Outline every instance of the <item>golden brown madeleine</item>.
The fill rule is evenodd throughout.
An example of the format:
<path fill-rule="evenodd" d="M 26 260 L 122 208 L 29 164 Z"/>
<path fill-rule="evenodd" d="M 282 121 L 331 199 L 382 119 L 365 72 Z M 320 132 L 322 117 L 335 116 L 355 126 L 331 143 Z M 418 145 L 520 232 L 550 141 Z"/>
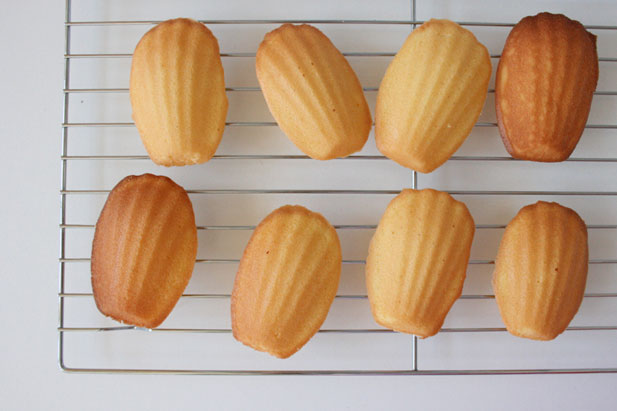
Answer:
<path fill-rule="evenodd" d="M 516 336 L 538 340 L 552 340 L 564 331 L 578 310 L 583 298 L 588 270 L 588 250 L 586 225 L 576 212 L 553 202 L 541 202 L 523 207 L 508 225 L 501 241 L 497 258 L 493 280 L 493 288 L 502 318 L 509 332 Z"/>
<path fill-rule="evenodd" d="M 418 190 L 407 189 L 403 191 L 390 202 L 371 241 L 366 266 L 366 281 L 369 300 L 375 321 L 385 327 L 398 331 L 413 334 L 423 338 L 431 336 L 438 332 L 455 300 L 461 295 L 475 229 L 474 221 L 465 204 L 454 199 L 447 193 L 430 189 Z"/>
<path fill-rule="evenodd" d="M 272 212 L 256 228 L 244 252 L 235 280 L 231 303 L 231 312 L 233 335 L 239 341 L 257 350 L 267 352 L 279 358 L 287 358 L 300 349 L 319 329 L 325 319 L 338 288 L 342 261 L 340 244 L 336 231 L 324 217 L 303 207 L 286 205 Z"/>
<path fill-rule="evenodd" d="M 425 173 L 431 172 L 448 160 L 464 141 L 471 131 L 479 116 L 483 107 L 491 74 L 491 61 L 487 50 L 471 32 L 448 20 L 432 20 L 413 30 L 389 66 L 379 88 L 376 110 L 376 141 L 378 149 L 386 156 L 403 166 Z"/>
<path fill-rule="evenodd" d="M 596 36 L 586 31 L 583 25 L 560 14 L 541 13 L 535 16 L 523 18 L 512 30 L 507 39 L 498 67 L 496 79 L 496 110 L 499 129 L 506 148 L 513 158 L 546 162 L 558 162 L 568 158 L 576 146 L 583 132 L 588 116 L 594 91 L 598 80 L 598 58 L 596 48 Z"/>
<path fill-rule="evenodd" d="M 220 142 L 224 130 L 228 104 L 225 92 L 224 75 L 217 40 L 206 26 L 194 20 L 180 18 L 162 22 L 146 33 L 137 45 L 133 55 L 130 80 L 130 95 L 134 120 L 142 140 L 152 160 L 157 164 L 167 166 L 176 166 L 196 164 L 208 161 L 214 154 Z"/>
<path fill-rule="evenodd" d="M 256 63 L 257 76 L 270 111 L 281 128 L 296 146 L 311 158 L 324 160 L 347 156 L 362 149 L 368 137 L 372 123 L 371 116 L 360 82 L 344 56 L 321 31 L 309 25 L 285 24 L 266 35 L 257 52 Z"/>
<path fill-rule="evenodd" d="M 142 327 L 153 328 L 162 323 L 172 310 L 190 280 L 197 251 L 197 235 L 192 205 L 184 189 L 167 177 L 146 174 L 138 176 L 129 176 L 120 181 L 110 193 L 96 225 L 91 258 L 92 286 L 96 305 L 103 314 L 121 322 Z"/>

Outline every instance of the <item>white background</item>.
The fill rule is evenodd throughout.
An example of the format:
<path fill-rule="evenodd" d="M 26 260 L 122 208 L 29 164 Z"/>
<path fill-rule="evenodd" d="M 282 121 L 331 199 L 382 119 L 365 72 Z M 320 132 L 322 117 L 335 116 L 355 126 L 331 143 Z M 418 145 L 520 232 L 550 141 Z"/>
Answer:
<path fill-rule="evenodd" d="M 200 408 L 322 409 L 453 408 L 478 409 L 503 409 L 538 408 L 572 409 L 611 408 L 616 375 L 421 377 L 215 377 L 91 375 L 62 373 L 57 366 L 57 278 L 60 154 L 60 129 L 62 100 L 64 4 L 40 1 L 29 4 L 13 2 L 3 7 L 0 28 L 2 47 L 2 119 L 0 131 L 5 149 L 2 165 L 4 180 L 2 186 L 3 200 L 0 204 L 1 228 L 2 319 L 0 400 L 4 409 L 171 409 L 183 407 Z M 583 4 L 562 1 L 562 8 L 587 23 L 610 24 L 617 20 L 615 6 L 606 1 Z M 445 18 L 449 12 L 462 15 L 467 20 L 484 20 L 491 14 L 482 8 L 448 7 L 452 2 L 441 2 Z M 509 22 L 539 11 L 533 2 L 523 2 L 519 9 L 503 12 Z M 289 16 L 280 2 L 277 18 Z M 447 174 L 434 177 L 435 184 L 447 184 L 444 180 Z M 341 2 L 331 5 L 348 11 L 349 5 Z M 617 90 L 616 84 L 606 83 L 604 90 Z M 388 17 L 406 19 L 408 15 Z M 598 189 L 616 189 L 599 185 Z M 574 185 L 586 182 L 573 180 Z"/>

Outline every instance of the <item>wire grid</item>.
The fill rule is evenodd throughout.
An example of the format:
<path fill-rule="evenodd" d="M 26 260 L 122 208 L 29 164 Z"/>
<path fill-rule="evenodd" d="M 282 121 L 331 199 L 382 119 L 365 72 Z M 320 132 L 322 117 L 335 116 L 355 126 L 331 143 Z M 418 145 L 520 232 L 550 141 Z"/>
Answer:
<path fill-rule="evenodd" d="M 113 53 L 71 53 L 71 28 L 78 26 L 153 25 L 161 21 L 132 20 L 71 21 L 71 0 L 67 0 L 65 18 L 65 64 L 61 167 L 61 207 L 59 277 L 59 355 L 60 368 L 68 372 L 105 373 L 237 375 L 457 375 L 480 374 L 548 374 L 571 373 L 616 373 L 617 368 L 473 369 L 426 369 L 418 367 L 418 338 L 411 336 L 411 367 L 397 370 L 342 370 L 332 369 L 310 370 L 266 370 L 103 368 L 70 367 L 65 364 L 65 334 L 85 332 L 142 332 L 143 329 L 131 326 L 103 327 L 65 327 L 66 299 L 83 297 L 92 298 L 92 293 L 65 293 L 65 273 L 67 265 L 78 262 L 88 262 L 90 258 L 71 258 L 66 256 L 66 236 L 68 230 L 95 227 L 87 224 L 68 224 L 67 219 L 67 197 L 75 195 L 106 194 L 110 190 L 88 189 L 77 190 L 67 188 L 68 163 L 77 160 L 148 160 L 147 155 L 68 155 L 68 130 L 80 127 L 134 127 L 132 122 L 71 122 L 69 118 L 69 96 L 78 93 L 117 93 L 128 92 L 127 88 L 70 88 L 71 61 L 75 59 L 131 58 L 131 54 Z M 416 0 L 411 0 L 410 20 L 199 20 L 208 25 L 307 23 L 311 24 L 368 25 L 406 25 L 411 29 L 424 22 L 416 19 Z M 362 195 L 398 194 L 399 190 L 317 189 L 189 189 L 188 194 L 315 194 L 320 195 L 339 194 Z M 452 195 L 532 196 L 536 195 L 563 196 L 617 196 L 617 191 L 556 190 L 552 191 L 512 190 L 446 190 Z M 303 155 L 273 154 L 216 154 L 214 160 L 292 160 L 309 159 Z M 220 328 L 158 328 L 150 331 L 157 333 L 196 333 L 229 334 L 232 330 Z M 440 333 L 505 333 L 504 327 L 451 327 L 442 329 Z M 482 156 L 454 155 L 450 161 L 481 161 L 494 162 L 517 161 L 508 156 Z M 358 335 L 394 332 L 382 329 L 337 329 L 321 329 L 319 333 L 350 334 Z M 617 325 L 602 326 L 586 325 L 569 327 L 566 332 L 616 332 Z M 253 230 L 253 225 L 201 225 L 198 230 Z M 573 157 L 566 162 L 602 163 L 616 163 L 616 157 Z M 186 293 L 182 298 L 229 299 L 229 293 Z M 226 123 L 226 127 L 259 126 L 274 127 L 277 123 L 233 121 Z M 514 23 L 469 22 L 459 22 L 462 26 L 511 27 Z M 239 259 L 207 258 L 195 261 L 204 264 L 237 264 Z M 394 53 L 378 52 L 347 52 L 345 56 L 382 57 L 394 56 Z M 380 155 L 362 155 L 356 154 L 340 160 L 388 160 Z M 374 229 L 376 225 L 335 225 L 336 230 Z M 617 298 L 617 293 L 586 293 L 584 298 Z M 473 300 L 494 299 L 491 294 L 467 294 L 460 298 Z M 587 129 L 617 129 L 617 124 L 586 124 Z M 590 264 L 617 264 L 617 259 L 591 259 Z M 617 26 L 587 25 L 588 29 L 616 31 Z M 475 227 L 482 229 L 504 229 L 504 224 L 480 224 Z M 259 91 L 259 87 L 227 87 L 227 91 Z M 617 229 L 617 224 L 587 225 L 591 229 Z M 220 53 L 227 57 L 254 57 L 256 53 Z M 418 173 L 411 171 L 410 188 L 418 188 Z M 337 295 L 336 299 L 367 299 L 366 295 Z M 472 265 L 492 265 L 494 260 L 470 260 Z M 594 95 L 617 96 L 616 91 L 597 91 Z M 497 127 L 494 122 L 478 122 L 475 127 Z M 617 62 L 617 58 L 600 56 L 600 62 Z M 342 264 L 364 264 L 364 260 L 347 260 Z M 364 91 L 376 91 L 378 87 L 364 87 Z"/>

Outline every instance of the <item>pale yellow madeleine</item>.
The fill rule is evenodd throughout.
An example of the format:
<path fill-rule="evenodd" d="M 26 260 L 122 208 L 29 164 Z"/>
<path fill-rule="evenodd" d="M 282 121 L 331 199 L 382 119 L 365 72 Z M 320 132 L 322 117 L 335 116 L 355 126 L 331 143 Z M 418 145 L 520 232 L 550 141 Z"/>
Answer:
<path fill-rule="evenodd" d="M 361 85 L 353 70 L 343 55 L 321 31 L 309 25 L 297 25 L 285 24 L 266 35 L 257 52 L 256 63 L 257 76 L 270 111 L 283 131 L 299 149 L 312 158 L 322 160 L 344 157 L 362 149 L 368 137 L 372 123 L 371 116 Z"/>
<path fill-rule="evenodd" d="M 493 285 L 497 303 L 503 320 L 509 332 L 517 336 L 538 340 L 552 340 L 564 331 L 578 310 L 583 298 L 588 270 L 588 249 L 586 225 L 576 212 L 558 204 L 541 202 L 523 207 L 507 227 L 500 244 L 493 280 Z"/>
<path fill-rule="evenodd" d="M 431 172 L 449 159 L 470 133 L 480 114 L 485 100 L 491 73 L 491 61 L 487 50 L 471 32 L 448 20 L 432 20 L 413 30 L 389 66 L 380 85 L 376 109 L 376 141 L 378 149 L 386 156 L 403 166 L 425 173 Z"/>
<path fill-rule="evenodd" d="M 296 352 L 317 332 L 324 321 L 337 291 L 341 269 L 341 250 L 337 233 L 324 217 L 301 206 L 284 206 L 274 211 L 259 224 L 246 247 L 236 276 L 232 295 L 231 312 L 233 335 L 239 341 L 257 350 L 267 352 L 279 358 L 287 358 Z"/>
<path fill-rule="evenodd" d="M 474 222 L 465 204 L 454 199 L 447 193 L 430 189 L 416 190 L 404 190 L 391 201 L 382 217 L 370 244 L 366 267 L 366 282 L 369 300 L 375 321 L 385 327 L 424 338 L 436 334 L 441 327 L 452 305 L 461 294 L 475 229 Z"/>
<path fill-rule="evenodd" d="M 225 89 L 223 68 L 217 40 L 206 26 L 194 20 L 180 18 L 160 23 L 144 35 L 134 51 L 130 79 L 130 95 L 134 121 L 150 158 L 157 164 L 167 166 L 176 166 L 196 164 L 208 161 L 215 153 L 223 134 L 228 105 Z"/>
<path fill-rule="evenodd" d="M 91 257 L 92 286 L 96 304 L 101 313 L 124 323 L 150 328 L 158 326 L 170 313 L 183 292 L 191 277 L 197 251 L 197 235 L 192 204 L 184 189 L 166 177 L 146 174 L 139 176 L 129 176 L 118 183 L 110 193 L 96 225 Z"/>
<path fill-rule="evenodd" d="M 582 24 L 559 14 L 541 13 L 535 16 L 525 17 L 513 28 L 506 41 L 497 71 L 495 96 L 498 125 L 505 147 L 514 158 L 546 162 L 558 162 L 568 158 L 576 146 L 583 132 L 589 113 L 599 74 L 596 46 L 596 36 L 585 30 Z"/>

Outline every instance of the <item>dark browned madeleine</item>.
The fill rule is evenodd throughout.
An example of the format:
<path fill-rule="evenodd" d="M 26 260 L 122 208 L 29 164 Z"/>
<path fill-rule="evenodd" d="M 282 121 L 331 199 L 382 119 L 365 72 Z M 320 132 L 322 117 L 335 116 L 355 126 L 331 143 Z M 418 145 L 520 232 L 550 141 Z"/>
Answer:
<path fill-rule="evenodd" d="M 584 130 L 590 110 L 593 94 L 596 88 L 599 73 L 596 46 L 596 36 L 586 31 L 582 24 L 559 14 L 541 13 L 535 16 L 525 17 L 513 28 L 506 41 L 498 67 L 496 79 L 496 110 L 499 129 L 506 149 L 514 158 L 544 162 L 558 162 L 567 159 L 575 148 Z"/>
<path fill-rule="evenodd" d="M 503 320 L 509 332 L 517 336 L 538 340 L 552 340 L 564 331 L 578 310 L 583 298 L 588 270 L 588 249 L 586 225 L 576 212 L 558 204 L 541 202 L 523 207 L 507 227 L 500 244 L 494 274 L 493 285 L 497 303 Z"/>
<path fill-rule="evenodd" d="M 184 189 L 167 177 L 145 174 L 138 176 L 129 176 L 118 183 L 110 193 L 96 225 L 91 258 L 92 286 L 96 305 L 103 314 L 121 322 L 142 327 L 153 328 L 162 323 L 172 310 L 186 287 L 191 277 L 197 252 L 197 235 L 192 204 Z"/>

